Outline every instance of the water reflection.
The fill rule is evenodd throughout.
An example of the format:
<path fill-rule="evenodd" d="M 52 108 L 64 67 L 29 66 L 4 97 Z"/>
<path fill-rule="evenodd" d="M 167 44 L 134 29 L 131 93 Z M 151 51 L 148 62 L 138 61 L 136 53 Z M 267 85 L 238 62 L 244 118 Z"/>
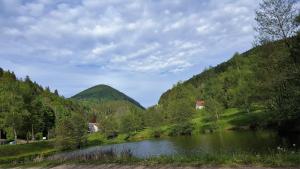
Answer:
<path fill-rule="evenodd" d="M 103 150 L 113 150 L 117 155 L 129 149 L 133 156 L 140 158 L 145 158 L 153 156 L 168 155 L 183 154 L 202 153 L 206 153 L 243 152 L 248 152 L 267 153 L 271 151 L 275 151 L 278 146 L 283 147 L 297 149 L 295 148 L 299 148 L 300 139 L 299 136 L 289 137 L 279 137 L 276 133 L 263 131 L 257 132 L 252 132 L 248 131 L 238 132 L 229 131 L 225 132 L 218 132 L 209 134 L 205 134 L 196 136 L 189 136 L 173 137 L 165 139 L 161 139 L 147 140 L 139 142 L 135 142 L 111 145 L 101 146 L 92 147 L 87 149 L 66 153 L 59 154 L 57 157 L 62 156 L 72 156 L 92 153 Z"/>

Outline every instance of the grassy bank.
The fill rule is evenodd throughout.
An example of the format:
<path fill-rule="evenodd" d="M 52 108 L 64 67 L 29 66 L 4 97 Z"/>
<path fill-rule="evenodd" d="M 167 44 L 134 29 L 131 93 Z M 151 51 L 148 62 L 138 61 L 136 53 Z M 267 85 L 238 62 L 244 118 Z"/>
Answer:
<path fill-rule="evenodd" d="M 261 154 L 237 153 L 211 154 L 197 154 L 189 155 L 167 156 L 163 156 L 144 159 L 133 158 L 130 154 L 125 154 L 118 156 L 109 152 L 106 154 L 102 153 L 92 157 L 92 159 L 90 155 L 89 157 L 81 156 L 77 158 L 66 160 L 59 160 L 35 162 L 26 163 L 21 166 L 24 167 L 33 167 L 31 166 L 44 167 L 55 166 L 65 164 L 87 164 L 91 165 L 104 164 L 144 165 L 149 166 L 165 165 L 184 166 L 226 166 L 252 166 L 275 167 L 296 167 L 300 166 L 300 152 L 276 152 L 268 154 L 261 155 Z M 17 165 L 5 165 L 5 167 L 13 167 Z"/>
<path fill-rule="evenodd" d="M 10 145 L 4 145 L 0 146 L 0 164 L 9 163 L 14 163 L 18 162 L 29 161 L 37 157 L 38 156 L 45 156 L 53 154 L 58 151 L 57 150 L 53 145 L 52 141 L 41 141 L 43 142 L 38 142 L 26 144 Z"/>

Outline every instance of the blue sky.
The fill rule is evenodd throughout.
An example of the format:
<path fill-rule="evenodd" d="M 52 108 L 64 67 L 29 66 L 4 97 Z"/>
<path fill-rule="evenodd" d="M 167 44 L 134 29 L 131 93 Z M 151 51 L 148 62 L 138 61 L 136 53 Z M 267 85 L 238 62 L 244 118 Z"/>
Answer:
<path fill-rule="evenodd" d="M 187 79 L 209 67 L 227 60 L 236 52 L 242 52 L 251 48 L 254 34 L 254 11 L 260 0 L 209 0 L 205 1 L 195 0 L 31 0 L 0 0 L 0 67 L 14 71 L 20 77 L 30 76 L 32 80 L 36 81 L 44 86 L 48 86 L 52 89 L 58 89 L 59 93 L 68 98 L 80 91 L 97 84 L 108 84 L 135 99 L 146 107 L 157 103 L 160 95 L 178 81 Z"/>

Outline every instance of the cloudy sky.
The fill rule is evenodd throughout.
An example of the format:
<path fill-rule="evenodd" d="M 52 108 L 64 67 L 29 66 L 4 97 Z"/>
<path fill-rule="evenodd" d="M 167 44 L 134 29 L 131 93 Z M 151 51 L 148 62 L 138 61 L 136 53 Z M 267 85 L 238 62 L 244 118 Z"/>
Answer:
<path fill-rule="evenodd" d="M 209 67 L 227 60 L 236 52 L 242 52 L 251 48 L 253 40 L 254 11 L 258 4 L 259 0 L 208 0 L 204 1 L 196 0 L 0 0 L 0 67 L 14 71 L 20 78 L 28 75 L 35 81 L 52 89 L 58 89 L 59 93 L 67 97 L 71 96 L 82 90 L 97 84 L 107 84 L 125 93 L 138 101 L 146 107 L 157 103 L 160 95 L 178 81 L 187 79 Z"/>

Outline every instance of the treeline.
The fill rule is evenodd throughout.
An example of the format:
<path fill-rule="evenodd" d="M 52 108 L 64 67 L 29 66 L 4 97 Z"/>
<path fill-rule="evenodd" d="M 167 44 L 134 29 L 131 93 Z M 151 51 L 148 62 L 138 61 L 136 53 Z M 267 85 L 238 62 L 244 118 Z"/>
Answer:
<path fill-rule="evenodd" d="M 42 137 L 53 138 L 57 136 L 62 135 L 67 138 L 69 136 L 60 130 L 67 131 L 70 133 L 76 129 L 76 125 L 81 125 L 85 131 L 87 128 L 87 122 L 85 121 L 84 108 L 70 100 L 65 99 L 58 94 L 57 89 L 53 92 L 50 91 L 49 87 L 44 88 L 31 80 L 28 76 L 24 79 L 18 79 L 13 72 L 5 71 L 0 68 L 0 136 L 9 140 L 13 140 L 22 139 L 27 141 L 32 140 L 42 139 Z M 70 123 L 76 120 L 78 122 L 72 126 L 68 123 Z M 61 129 L 63 126 L 67 126 L 68 124 L 71 128 L 64 127 L 66 129 Z M 77 120 L 79 117 L 81 120 Z"/>
<path fill-rule="evenodd" d="M 88 100 L 80 100 L 81 106 L 88 108 L 88 118 L 90 122 L 97 123 L 99 128 L 101 132 L 105 134 L 107 138 L 113 138 L 122 133 L 129 134 L 128 137 L 136 132 L 143 130 L 146 128 L 151 128 L 159 133 L 160 127 L 165 126 L 169 126 L 175 131 L 170 131 L 169 135 L 177 135 L 188 127 L 189 128 L 190 124 L 188 121 L 195 111 L 194 104 L 194 99 L 193 95 L 187 102 L 184 97 L 190 95 L 195 91 L 189 89 L 179 92 L 183 99 L 177 99 L 178 102 L 174 102 L 166 109 L 165 107 L 155 106 L 149 108 L 145 110 L 127 101 L 103 101 L 87 99 Z"/>
<path fill-rule="evenodd" d="M 88 99 L 86 100 L 79 100 L 80 104 L 88 110 L 88 120 L 91 122 L 97 123 L 100 130 L 103 133 L 108 137 L 114 137 L 121 133 L 127 133 L 132 131 L 136 131 L 144 128 L 145 127 L 144 123 L 145 119 L 144 120 L 145 110 L 138 106 L 126 100 L 100 101 L 96 99 Z"/>

